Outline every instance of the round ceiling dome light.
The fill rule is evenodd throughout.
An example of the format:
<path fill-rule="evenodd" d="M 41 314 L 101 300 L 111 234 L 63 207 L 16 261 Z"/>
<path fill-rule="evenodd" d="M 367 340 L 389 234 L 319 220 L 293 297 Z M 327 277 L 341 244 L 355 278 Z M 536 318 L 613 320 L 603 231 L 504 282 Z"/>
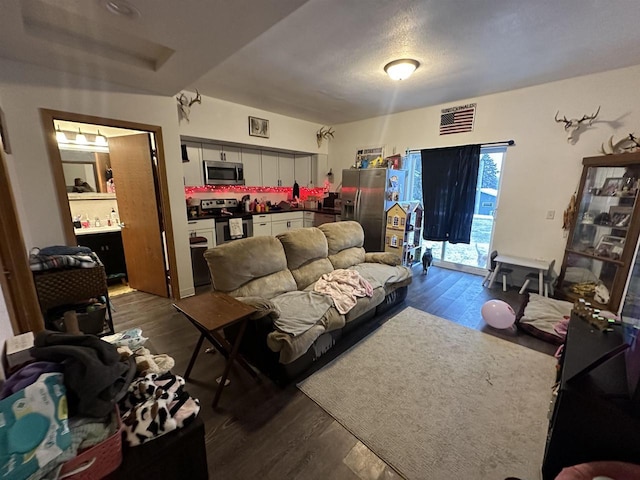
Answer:
<path fill-rule="evenodd" d="M 131 18 L 137 17 L 141 17 L 140 11 L 135 7 L 126 1 L 124 0 L 101 0 L 102 6 L 110 13 L 114 15 Z"/>
<path fill-rule="evenodd" d="M 418 61 L 411 59 L 400 59 L 391 62 L 384 66 L 384 70 L 389 76 L 392 80 L 402 80 L 406 79 L 412 75 L 412 74 L 420 65 Z"/>

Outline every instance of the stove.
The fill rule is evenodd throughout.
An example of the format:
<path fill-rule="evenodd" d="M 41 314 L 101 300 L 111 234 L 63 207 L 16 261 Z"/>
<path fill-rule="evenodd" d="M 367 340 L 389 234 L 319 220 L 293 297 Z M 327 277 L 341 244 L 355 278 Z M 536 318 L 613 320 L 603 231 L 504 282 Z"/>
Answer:
<path fill-rule="evenodd" d="M 216 245 L 226 243 L 234 240 L 253 236 L 253 222 L 251 213 L 242 212 L 242 206 L 237 199 L 202 199 L 200 206 L 201 212 L 206 216 L 210 218 L 214 218 L 215 224 L 215 229 Z M 239 234 L 239 223 L 238 230 L 232 229 L 229 223 L 229 219 L 240 220 L 242 225 L 242 235 Z"/>
<path fill-rule="evenodd" d="M 210 218 L 251 218 L 251 214 L 243 211 L 241 205 L 237 199 L 202 199 L 200 205 L 201 214 Z"/>

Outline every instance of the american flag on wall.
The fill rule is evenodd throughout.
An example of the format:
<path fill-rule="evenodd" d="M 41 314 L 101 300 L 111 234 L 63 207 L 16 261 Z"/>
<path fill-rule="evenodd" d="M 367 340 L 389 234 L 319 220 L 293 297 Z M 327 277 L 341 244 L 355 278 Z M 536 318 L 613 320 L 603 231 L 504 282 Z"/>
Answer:
<path fill-rule="evenodd" d="M 476 107 L 476 103 L 443 109 L 441 110 L 440 131 L 440 135 L 468 132 L 473 131 L 473 127 Z"/>

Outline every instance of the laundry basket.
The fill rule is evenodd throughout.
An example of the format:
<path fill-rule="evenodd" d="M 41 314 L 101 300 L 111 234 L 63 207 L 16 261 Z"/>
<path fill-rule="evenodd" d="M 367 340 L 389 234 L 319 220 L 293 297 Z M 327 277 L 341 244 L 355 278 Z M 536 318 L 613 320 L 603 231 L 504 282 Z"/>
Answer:
<path fill-rule="evenodd" d="M 104 477 L 118 468 L 122 460 L 122 433 L 123 427 L 117 406 L 112 415 L 111 427 L 113 432 L 106 440 L 82 451 L 78 452 L 78 455 L 65 463 L 60 472 L 58 479 L 77 480 L 96 480 Z"/>

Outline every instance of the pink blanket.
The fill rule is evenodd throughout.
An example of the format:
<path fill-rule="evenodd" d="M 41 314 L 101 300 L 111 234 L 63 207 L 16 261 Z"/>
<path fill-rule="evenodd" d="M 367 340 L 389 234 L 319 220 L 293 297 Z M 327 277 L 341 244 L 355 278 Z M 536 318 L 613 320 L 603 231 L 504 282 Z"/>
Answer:
<path fill-rule="evenodd" d="M 356 305 L 357 297 L 371 297 L 373 293 L 372 285 L 366 280 L 355 270 L 337 269 L 330 273 L 323 275 L 316 283 L 314 287 L 315 291 L 329 295 L 333 300 L 335 306 L 339 313 L 345 314 Z"/>

